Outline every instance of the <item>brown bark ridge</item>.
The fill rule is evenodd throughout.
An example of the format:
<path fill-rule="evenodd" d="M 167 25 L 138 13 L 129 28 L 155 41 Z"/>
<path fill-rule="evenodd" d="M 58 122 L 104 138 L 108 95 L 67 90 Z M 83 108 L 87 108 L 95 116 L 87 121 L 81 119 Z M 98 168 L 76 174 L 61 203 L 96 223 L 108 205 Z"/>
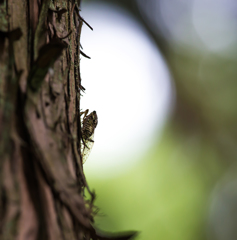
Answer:
<path fill-rule="evenodd" d="M 7 240 L 15 239 L 20 240 L 34 240 L 113 239 L 129 239 L 135 236 L 135 232 L 112 234 L 100 232 L 93 225 L 93 219 L 95 212 L 93 203 L 95 196 L 94 192 L 90 191 L 84 176 L 80 148 L 81 133 L 80 106 L 80 91 L 85 89 L 81 86 L 80 69 L 80 54 L 87 57 L 80 49 L 80 35 L 83 22 L 87 23 L 80 15 L 80 0 L 0 0 L 0 239 Z M 85 190 L 89 193 L 89 199 L 85 199 Z"/>

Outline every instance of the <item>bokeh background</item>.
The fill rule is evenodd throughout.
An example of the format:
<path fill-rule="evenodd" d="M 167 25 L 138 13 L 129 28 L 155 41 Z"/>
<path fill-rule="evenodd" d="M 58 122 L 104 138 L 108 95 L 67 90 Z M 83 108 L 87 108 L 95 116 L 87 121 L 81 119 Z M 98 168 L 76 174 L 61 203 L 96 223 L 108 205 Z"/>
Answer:
<path fill-rule="evenodd" d="M 82 109 L 97 110 L 99 123 L 95 133 L 95 142 L 90 156 L 84 166 L 89 186 L 97 191 L 96 205 L 100 209 L 96 219 L 96 226 L 106 231 L 117 231 L 138 230 L 140 233 L 137 239 L 188 240 L 237 240 L 237 179 L 236 175 L 237 139 L 237 81 L 237 3 L 233 0 L 120 0 L 100 1 L 84 0 L 81 14 L 94 30 L 92 31 L 84 25 L 82 33 L 82 49 L 92 60 L 82 58 L 82 79 L 86 92 L 82 98 Z"/>

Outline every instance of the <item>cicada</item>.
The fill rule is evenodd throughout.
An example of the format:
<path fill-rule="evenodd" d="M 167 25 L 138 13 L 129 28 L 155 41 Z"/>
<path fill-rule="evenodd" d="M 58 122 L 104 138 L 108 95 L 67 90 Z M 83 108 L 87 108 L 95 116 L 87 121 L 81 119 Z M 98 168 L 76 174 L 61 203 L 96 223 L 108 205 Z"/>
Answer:
<path fill-rule="evenodd" d="M 89 114 L 88 115 L 89 110 L 88 109 L 85 111 L 80 113 L 80 116 L 84 115 L 83 119 L 81 120 L 82 124 L 81 129 L 81 134 L 82 138 L 81 143 L 81 148 L 82 160 L 83 164 L 85 163 L 90 153 L 94 143 L 94 132 L 96 127 L 98 123 L 98 118 L 96 112 L 97 111 L 94 111 Z"/>

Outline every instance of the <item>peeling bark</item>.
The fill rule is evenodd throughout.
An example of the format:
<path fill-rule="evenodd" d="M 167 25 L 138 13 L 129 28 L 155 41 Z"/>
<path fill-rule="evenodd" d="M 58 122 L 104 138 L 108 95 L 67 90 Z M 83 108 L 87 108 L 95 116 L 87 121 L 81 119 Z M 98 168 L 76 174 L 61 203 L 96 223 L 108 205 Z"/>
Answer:
<path fill-rule="evenodd" d="M 0 239 L 34 240 L 49 239 L 61 240 L 86 239 L 129 239 L 134 236 L 134 232 L 115 235 L 100 232 L 93 227 L 94 208 L 93 203 L 96 195 L 88 187 L 83 171 L 82 161 L 80 149 L 81 130 L 80 113 L 80 91 L 85 89 L 81 86 L 80 69 L 80 54 L 87 57 L 80 49 L 80 36 L 83 22 L 91 28 L 87 22 L 80 17 L 80 0 L 6 0 L 0 2 L 0 159 Z M 89 191 L 90 199 L 84 199 L 84 191 Z"/>

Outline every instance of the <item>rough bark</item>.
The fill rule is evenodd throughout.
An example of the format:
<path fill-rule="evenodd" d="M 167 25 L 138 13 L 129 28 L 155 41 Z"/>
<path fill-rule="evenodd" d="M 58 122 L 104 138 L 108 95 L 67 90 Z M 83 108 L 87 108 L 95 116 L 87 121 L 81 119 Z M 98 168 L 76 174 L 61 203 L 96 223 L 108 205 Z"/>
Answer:
<path fill-rule="evenodd" d="M 71 239 L 128 239 L 134 236 L 133 232 L 120 235 L 113 235 L 100 232 L 93 227 L 94 205 L 95 193 L 90 191 L 84 176 L 80 148 L 81 133 L 80 110 L 80 91 L 85 89 L 81 86 L 80 69 L 80 54 L 86 56 L 80 49 L 80 33 L 84 20 L 80 16 L 80 0 L 0 0 L 0 239 L 36 240 L 47 239 L 64 240 Z M 85 191 L 89 193 L 89 199 L 85 199 Z"/>

